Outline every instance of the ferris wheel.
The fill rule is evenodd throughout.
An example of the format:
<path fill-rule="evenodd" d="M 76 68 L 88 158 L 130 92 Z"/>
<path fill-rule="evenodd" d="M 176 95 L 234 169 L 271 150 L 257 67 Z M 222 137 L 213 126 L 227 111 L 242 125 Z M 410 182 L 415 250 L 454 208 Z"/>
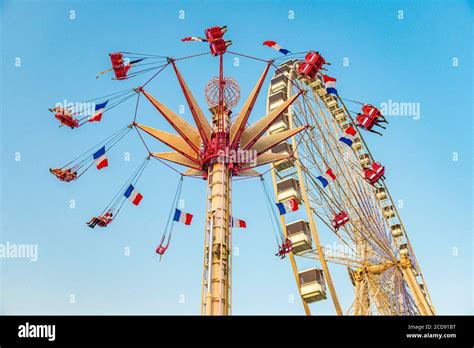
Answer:
<path fill-rule="evenodd" d="M 285 236 L 292 243 L 291 264 L 306 314 L 312 313 L 308 304 L 325 299 L 329 295 L 333 302 L 337 314 L 372 315 L 434 315 L 435 311 L 418 262 L 401 218 L 384 179 L 385 169 L 374 158 L 363 138 L 363 122 L 355 121 L 335 88 L 335 79 L 319 71 L 315 74 L 305 73 L 305 65 L 319 53 L 309 52 L 304 60 L 290 59 L 281 64 L 274 74 L 268 91 L 267 110 L 271 110 L 297 93 L 304 92 L 268 131 L 272 134 L 305 124 L 312 126 L 272 151 L 289 154 L 290 158 L 272 165 L 272 175 L 277 201 L 295 199 L 303 204 L 306 217 L 293 222 L 281 214 L 280 221 Z M 331 276 L 328 263 L 346 267 L 354 290 L 354 300 L 349 308 L 342 309 Z M 322 226 L 328 228 L 346 248 L 344 253 L 324 253 L 318 231 Z M 300 258 L 312 258 L 319 261 L 322 269 L 315 267 L 300 271 L 297 264 Z M 373 180 L 378 171 L 380 175 L 377 181 Z M 361 102 L 363 111 L 369 106 Z M 358 132 L 356 125 L 362 125 Z"/>
<path fill-rule="evenodd" d="M 169 248 L 175 223 L 191 224 L 194 215 L 179 209 L 178 202 L 183 189 L 183 178 L 197 178 L 207 180 L 207 189 L 204 237 L 201 313 L 207 315 L 227 315 L 232 313 L 232 229 L 246 227 L 246 222 L 232 215 L 232 181 L 259 177 L 263 186 L 278 245 L 278 257 L 289 259 L 306 314 L 312 314 L 309 304 L 331 298 L 337 314 L 430 315 L 435 313 L 421 270 L 404 226 L 384 180 L 385 168 L 373 158 L 362 136 L 363 131 L 378 133 L 373 127 L 385 128 L 386 121 L 375 106 L 362 103 L 362 111 L 354 119 L 335 89 L 335 79 L 323 74 L 325 59 L 317 52 L 311 51 L 300 58 L 301 53 L 292 53 L 271 40 L 263 43 L 284 55 L 273 59 L 263 59 L 227 50 L 233 41 L 222 39 L 228 28 L 216 26 L 205 30 L 205 37 L 185 37 L 182 41 L 194 41 L 209 44 L 208 52 L 177 58 L 139 53 L 117 52 L 110 54 L 112 68 L 101 73 L 114 72 L 115 80 L 122 81 L 154 71 L 151 77 L 137 87 L 91 99 L 95 106 L 89 110 L 77 110 L 68 106 L 57 106 L 50 109 L 62 126 L 74 129 L 102 120 L 103 114 L 136 96 L 135 112 L 132 120 L 110 136 L 59 168 L 49 169 L 56 178 L 67 183 L 77 180 L 95 165 L 99 171 L 109 166 L 107 153 L 134 128 L 146 150 L 145 158 L 100 214 L 86 223 L 91 228 L 109 228 L 128 200 L 137 207 L 141 202 L 143 189 L 138 190 L 139 181 L 152 158 L 174 170 L 180 177 L 167 222 L 156 252 L 161 258 Z M 194 57 L 210 55 L 219 62 L 219 74 L 206 85 L 205 95 L 210 115 L 208 119 L 180 71 L 180 65 Z M 167 67 L 173 70 L 193 118 L 194 125 L 185 120 L 149 92 L 148 85 Z M 232 78 L 224 76 L 224 53 L 260 62 L 264 65 L 262 73 L 239 111 L 233 112 L 241 97 L 239 86 Z M 328 264 L 346 267 L 355 293 L 353 304 L 347 309 L 341 308 Z M 139 118 L 140 100 L 148 100 L 177 133 L 171 133 L 140 123 Z M 267 96 L 267 114 L 250 125 L 249 119 L 266 77 L 274 70 Z M 319 232 L 321 225 L 329 229 L 350 252 L 334 255 L 323 250 Z M 152 152 L 148 139 L 158 140 L 174 151 Z M 275 199 L 271 196 L 263 176 L 271 170 Z M 304 270 L 300 267 L 302 259 L 311 261 L 313 266 Z M 256 171 L 267 165 L 271 166 L 266 172 Z M 300 219 L 293 219 L 295 210 Z"/>

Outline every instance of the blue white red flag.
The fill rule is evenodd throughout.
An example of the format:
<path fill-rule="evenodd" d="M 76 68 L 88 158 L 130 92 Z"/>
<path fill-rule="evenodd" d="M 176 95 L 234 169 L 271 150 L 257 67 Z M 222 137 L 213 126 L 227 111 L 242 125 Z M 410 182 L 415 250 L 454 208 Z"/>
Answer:
<path fill-rule="evenodd" d="M 134 186 L 130 184 L 126 191 L 125 190 L 124 196 L 130 200 L 134 205 L 138 206 L 143 197 L 134 187 Z"/>
<path fill-rule="evenodd" d="M 299 207 L 298 206 L 298 201 L 294 198 L 290 199 L 283 202 L 276 203 L 278 209 L 280 213 L 280 215 L 283 215 L 289 212 L 297 211 Z"/>
<path fill-rule="evenodd" d="M 331 94 L 338 95 L 336 87 L 336 78 L 331 77 L 327 75 L 323 75 L 323 79 L 326 90 L 328 94 Z"/>
<path fill-rule="evenodd" d="M 232 217 L 231 220 L 231 226 L 234 228 L 246 228 L 246 222 L 243 220 L 237 219 Z"/>
<path fill-rule="evenodd" d="M 193 36 L 189 37 L 186 37 L 180 40 L 184 42 L 189 41 L 195 41 L 204 42 L 208 42 L 208 40 L 203 38 L 196 37 L 191 37 Z"/>
<path fill-rule="evenodd" d="M 93 159 L 95 160 L 97 169 L 99 169 L 99 170 L 108 166 L 108 161 L 105 149 L 105 146 L 104 146 L 101 148 L 93 154 Z"/>
<path fill-rule="evenodd" d="M 88 122 L 92 122 L 97 121 L 98 123 L 101 119 L 105 108 L 108 102 L 108 100 L 103 103 L 95 105 L 95 110 L 93 114 L 88 118 Z"/>
<path fill-rule="evenodd" d="M 337 179 L 336 178 L 336 177 L 332 171 L 332 169 L 328 169 L 325 174 L 322 175 L 317 177 L 317 178 L 321 183 L 324 186 L 322 187 L 327 187 L 329 183 Z"/>
<path fill-rule="evenodd" d="M 179 222 L 180 222 L 186 225 L 190 225 L 193 217 L 193 215 L 182 211 L 176 208 L 173 220 Z"/>
<path fill-rule="evenodd" d="M 290 51 L 284 48 L 274 41 L 266 41 L 262 44 L 264 45 L 274 49 L 285 55 L 286 55 L 291 52 Z"/>
<path fill-rule="evenodd" d="M 340 141 L 351 147 L 354 141 L 354 138 L 356 134 L 356 130 L 351 125 L 345 130 L 345 134 L 338 140 Z"/>

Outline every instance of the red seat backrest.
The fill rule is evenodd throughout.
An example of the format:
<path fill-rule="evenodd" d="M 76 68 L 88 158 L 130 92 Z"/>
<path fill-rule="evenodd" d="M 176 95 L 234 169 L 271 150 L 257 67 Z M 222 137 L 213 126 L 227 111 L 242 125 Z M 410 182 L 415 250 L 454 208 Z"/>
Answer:
<path fill-rule="evenodd" d="M 361 109 L 363 113 L 364 114 L 370 117 L 377 117 L 380 115 L 380 111 L 375 107 L 374 106 L 369 104 L 364 104 Z"/>
<path fill-rule="evenodd" d="M 222 39 L 223 34 L 221 28 L 218 26 L 214 26 L 216 27 L 212 27 L 205 30 L 205 34 L 206 38 L 210 41 L 219 40 L 217 39 Z"/>
<path fill-rule="evenodd" d="M 375 124 L 376 120 L 376 118 L 374 117 L 370 117 L 366 115 L 357 115 L 356 118 L 357 123 L 364 128 L 369 130 L 372 129 Z"/>
<path fill-rule="evenodd" d="M 380 163 L 375 162 L 374 161 L 371 165 L 374 170 L 378 170 L 377 169 L 382 167 Z"/>
<path fill-rule="evenodd" d="M 318 70 L 320 69 L 325 62 L 324 58 L 317 52 L 311 51 L 307 53 L 305 57 L 305 61 L 310 64 L 312 64 L 316 66 Z"/>
<path fill-rule="evenodd" d="M 310 79 L 314 79 L 319 69 L 318 69 L 313 65 L 306 62 L 303 62 L 298 65 L 298 73 Z"/>
<path fill-rule="evenodd" d="M 126 79 L 128 70 L 132 67 L 128 65 L 127 66 L 121 65 L 119 66 L 114 68 L 114 73 L 117 80 L 121 80 Z"/>
<path fill-rule="evenodd" d="M 366 178 L 371 176 L 372 175 L 376 173 L 371 169 L 367 168 L 365 169 L 364 170 L 364 174 Z"/>
<path fill-rule="evenodd" d="M 215 56 L 222 54 L 226 52 L 227 47 L 224 40 L 222 39 L 218 39 L 211 43 L 210 44 L 211 54 Z"/>
<path fill-rule="evenodd" d="M 111 53 L 109 54 L 111 61 L 113 69 L 114 68 L 118 67 L 123 64 L 123 55 L 124 54 L 116 52 L 118 53 Z"/>

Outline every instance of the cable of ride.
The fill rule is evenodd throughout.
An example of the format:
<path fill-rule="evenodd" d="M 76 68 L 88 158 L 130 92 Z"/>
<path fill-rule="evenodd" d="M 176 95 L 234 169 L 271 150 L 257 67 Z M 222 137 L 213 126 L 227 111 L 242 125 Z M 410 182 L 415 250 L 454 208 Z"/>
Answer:
<path fill-rule="evenodd" d="M 181 176 L 179 180 L 171 206 L 169 214 L 164 231 L 161 238 L 159 245 L 156 249 L 156 253 L 160 255 L 160 262 L 161 258 L 168 248 L 169 246 L 172 235 L 174 225 L 172 221 L 173 221 L 174 213 L 176 213 L 177 206 L 181 192 L 183 183 L 183 176 Z M 167 241 L 164 245 L 164 242 L 167 237 Z"/>
<path fill-rule="evenodd" d="M 322 187 L 316 186 L 319 192 L 321 197 L 325 202 L 328 211 L 326 213 L 326 218 L 330 221 L 330 225 L 327 225 L 333 227 L 335 234 L 342 227 L 347 224 L 351 220 L 346 210 L 342 208 L 339 202 L 332 197 L 324 190 L 328 187 L 330 183 L 336 180 L 336 176 L 331 169 L 327 169 L 325 174 L 315 177 L 306 170 L 305 173 L 310 181 L 314 183 L 318 180 Z M 322 218 L 320 214 L 316 214 L 321 218 Z"/>
<path fill-rule="evenodd" d="M 173 231 L 174 222 L 178 222 L 182 223 L 187 226 L 191 225 L 193 215 L 189 213 L 185 212 L 178 208 L 178 203 L 181 196 L 184 175 L 181 175 L 176 189 L 174 197 L 172 202 L 170 212 L 166 224 L 165 229 L 163 233 L 159 244 L 156 249 L 156 253 L 160 255 L 160 262 L 162 257 L 168 248 L 169 247 Z"/>
<path fill-rule="evenodd" d="M 128 200 L 137 207 L 143 198 L 143 196 L 135 187 L 138 181 L 141 177 L 150 159 L 150 155 L 148 155 L 141 163 L 134 173 L 131 176 L 124 184 L 100 214 L 91 218 L 86 224 L 91 228 L 95 228 L 95 226 L 106 227 L 117 217 L 125 201 Z"/>
<path fill-rule="evenodd" d="M 81 127 L 85 124 L 93 122 L 100 122 L 104 113 L 114 108 L 134 96 L 137 92 L 133 89 L 128 89 L 126 90 L 114 93 L 69 106 L 66 105 L 49 108 L 49 111 L 53 112 L 55 117 L 60 123 L 59 127 L 65 126 L 72 129 Z M 96 101 L 101 100 L 101 103 Z"/>
<path fill-rule="evenodd" d="M 57 168 L 50 168 L 50 172 L 59 180 L 65 182 L 70 182 L 76 180 L 84 174 L 95 163 L 98 170 L 100 170 L 108 166 L 107 152 L 111 150 L 117 143 L 127 135 L 132 128 L 132 123 L 120 129 L 110 136 L 82 153 L 61 167 Z"/>

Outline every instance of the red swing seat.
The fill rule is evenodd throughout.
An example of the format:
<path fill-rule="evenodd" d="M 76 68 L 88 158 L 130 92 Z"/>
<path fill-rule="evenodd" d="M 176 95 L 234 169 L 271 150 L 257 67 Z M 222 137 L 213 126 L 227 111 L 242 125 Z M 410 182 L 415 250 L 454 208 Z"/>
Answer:
<path fill-rule="evenodd" d="M 282 259 L 285 258 L 286 254 L 290 253 L 293 249 L 293 246 L 291 240 L 287 239 L 286 239 L 279 248 L 279 249 L 276 255 L 277 256 L 281 257 Z"/>
<path fill-rule="evenodd" d="M 61 124 L 70 127 L 71 129 L 76 128 L 77 128 L 79 124 L 79 122 L 76 118 L 75 120 L 72 115 L 64 112 L 64 110 L 62 111 L 57 111 L 55 114 L 55 118 L 60 121 Z"/>
<path fill-rule="evenodd" d="M 364 114 L 358 114 L 356 117 L 356 121 L 358 126 L 362 128 L 367 130 L 371 130 L 374 126 L 376 122 L 376 118 L 371 116 L 368 116 Z"/>
<path fill-rule="evenodd" d="M 165 253 L 168 248 L 168 244 L 167 246 L 162 246 L 162 244 L 161 244 L 157 247 L 156 252 L 157 254 L 162 255 Z"/>
<path fill-rule="evenodd" d="M 117 53 L 110 53 L 109 55 L 111 60 L 112 66 L 115 76 L 116 80 L 123 80 L 127 78 L 127 73 L 131 66 L 127 64 L 127 66 L 125 63 L 123 59 L 123 54 L 119 52 L 115 52 Z"/>
<path fill-rule="evenodd" d="M 227 48 L 226 42 L 222 39 L 218 39 L 210 43 L 210 47 L 211 53 L 213 56 L 217 56 L 222 54 L 226 52 Z"/>
<path fill-rule="evenodd" d="M 298 74 L 299 74 L 303 76 L 305 78 L 311 80 L 315 78 L 318 71 L 318 69 L 313 65 L 306 62 L 303 62 L 298 65 L 298 70 L 297 68 Z"/>
<path fill-rule="evenodd" d="M 305 59 L 305 60 L 308 64 L 312 64 L 318 71 L 322 68 L 323 65 L 327 63 L 323 57 L 321 56 L 319 52 L 311 51 L 310 51 L 306 54 Z"/>
<path fill-rule="evenodd" d="M 385 173 L 385 167 L 381 165 L 381 164 L 377 162 L 373 162 L 371 165 L 374 172 L 380 177 L 384 175 Z"/>
<path fill-rule="evenodd" d="M 342 211 L 337 214 L 335 214 L 334 218 L 331 222 L 332 226 L 336 229 L 337 229 L 341 227 L 347 223 L 350 219 L 346 211 Z"/>
<path fill-rule="evenodd" d="M 373 185 L 378 182 L 378 181 L 384 174 L 384 167 L 383 167 L 378 164 L 374 167 L 374 164 L 371 165 L 373 169 L 367 168 L 364 169 L 364 178 L 372 185 Z"/>
<path fill-rule="evenodd" d="M 377 108 L 370 104 L 364 104 L 361 108 L 362 113 L 367 116 L 371 117 L 375 117 L 376 119 L 381 116 L 381 112 Z"/>
<path fill-rule="evenodd" d="M 219 26 L 215 26 L 205 30 L 205 35 L 208 41 L 211 42 L 217 40 L 222 39 L 223 36 L 225 32 L 223 32 L 222 28 Z"/>
<path fill-rule="evenodd" d="M 308 80 L 312 80 L 316 77 L 317 73 L 321 70 L 325 70 L 323 67 L 324 64 L 329 64 L 325 60 L 320 54 L 319 52 L 310 51 L 305 55 L 305 60 L 298 65 L 298 73 Z"/>

